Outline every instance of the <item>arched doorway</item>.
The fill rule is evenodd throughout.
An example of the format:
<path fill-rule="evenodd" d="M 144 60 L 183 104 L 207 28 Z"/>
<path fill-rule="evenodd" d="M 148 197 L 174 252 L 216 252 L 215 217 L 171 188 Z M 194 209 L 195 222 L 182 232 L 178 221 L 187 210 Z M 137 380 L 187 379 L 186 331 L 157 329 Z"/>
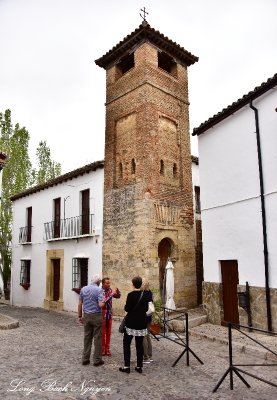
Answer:
<path fill-rule="evenodd" d="M 171 240 L 167 238 L 163 238 L 165 239 L 162 239 L 158 246 L 159 267 L 159 283 L 160 295 L 163 302 L 164 302 L 164 286 L 165 268 L 169 257 L 171 256 L 172 250 L 173 245 Z"/>

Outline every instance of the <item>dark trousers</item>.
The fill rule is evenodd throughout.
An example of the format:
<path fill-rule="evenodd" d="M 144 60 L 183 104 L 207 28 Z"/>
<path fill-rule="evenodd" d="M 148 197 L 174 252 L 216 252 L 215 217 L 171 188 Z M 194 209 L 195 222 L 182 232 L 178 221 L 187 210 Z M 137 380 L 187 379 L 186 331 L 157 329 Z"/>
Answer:
<path fill-rule="evenodd" d="M 123 338 L 124 363 L 125 367 L 130 367 L 131 349 L 131 344 L 133 337 L 132 335 L 128 335 L 125 331 Z M 136 351 L 137 361 L 137 367 L 142 367 L 143 365 L 143 336 L 135 336 Z"/>
<path fill-rule="evenodd" d="M 102 312 L 92 314 L 84 314 L 84 347 L 82 361 L 86 361 L 90 360 L 92 342 L 94 339 L 94 348 L 93 361 L 96 362 L 100 361 L 102 358 L 101 336 L 102 334 Z"/>

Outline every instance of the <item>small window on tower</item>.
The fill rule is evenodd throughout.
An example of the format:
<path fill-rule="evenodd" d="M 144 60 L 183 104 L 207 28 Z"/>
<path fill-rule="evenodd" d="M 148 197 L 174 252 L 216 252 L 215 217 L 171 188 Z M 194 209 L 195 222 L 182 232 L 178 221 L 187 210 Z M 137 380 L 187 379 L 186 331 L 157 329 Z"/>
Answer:
<path fill-rule="evenodd" d="M 200 188 L 199 186 L 195 186 L 194 188 L 195 192 L 195 209 L 196 213 L 201 213 L 201 209 L 200 194 Z"/>
<path fill-rule="evenodd" d="M 132 159 L 131 166 L 131 173 L 134 174 L 136 173 L 136 164 L 134 159 Z"/>
<path fill-rule="evenodd" d="M 164 175 L 164 162 L 162 159 L 160 162 L 160 175 Z"/>
<path fill-rule="evenodd" d="M 121 75 L 123 75 L 131 69 L 134 68 L 135 64 L 134 59 L 134 53 L 132 53 L 127 55 L 122 58 L 117 66 L 119 71 L 120 71 Z"/>
<path fill-rule="evenodd" d="M 171 74 L 176 77 L 177 77 L 177 65 L 173 58 L 166 53 L 164 52 L 158 52 L 158 67 Z"/>
<path fill-rule="evenodd" d="M 174 163 L 173 168 L 173 177 L 177 177 L 177 165 L 178 164 Z"/>
<path fill-rule="evenodd" d="M 120 161 L 119 166 L 119 178 L 122 178 L 123 176 L 123 165 Z"/>

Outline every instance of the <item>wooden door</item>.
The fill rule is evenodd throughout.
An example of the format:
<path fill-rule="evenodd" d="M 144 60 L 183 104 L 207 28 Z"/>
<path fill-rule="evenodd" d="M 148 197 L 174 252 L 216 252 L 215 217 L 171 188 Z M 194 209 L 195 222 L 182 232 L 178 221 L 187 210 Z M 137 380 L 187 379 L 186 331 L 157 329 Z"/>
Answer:
<path fill-rule="evenodd" d="M 32 207 L 28 207 L 30 208 L 27 208 L 27 239 L 26 237 L 27 242 L 31 242 L 31 238 L 32 224 Z"/>
<path fill-rule="evenodd" d="M 222 286 L 223 303 L 224 317 L 223 324 L 230 322 L 238 324 L 239 323 L 238 302 L 237 290 L 237 286 L 239 282 L 238 277 L 238 265 L 237 260 L 225 260 L 221 262 Z"/>
<path fill-rule="evenodd" d="M 54 200 L 54 238 L 59 238 L 60 236 L 60 229 L 61 211 L 61 199 L 59 198 L 55 199 Z"/>
<path fill-rule="evenodd" d="M 81 233 L 84 235 L 85 234 L 89 234 L 89 216 L 90 212 L 89 201 L 89 189 L 82 191 L 82 229 Z"/>
<path fill-rule="evenodd" d="M 53 259 L 53 299 L 54 301 L 58 301 L 60 297 L 60 259 Z"/>

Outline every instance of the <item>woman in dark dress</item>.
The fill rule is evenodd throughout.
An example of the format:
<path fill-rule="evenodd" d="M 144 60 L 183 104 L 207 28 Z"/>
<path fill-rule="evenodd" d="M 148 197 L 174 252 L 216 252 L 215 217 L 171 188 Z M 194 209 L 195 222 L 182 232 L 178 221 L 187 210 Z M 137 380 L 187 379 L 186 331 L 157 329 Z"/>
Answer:
<path fill-rule="evenodd" d="M 142 283 L 142 278 L 138 276 L 132 279 L 132 283 L 134 287 L 134 290 L 128 294 L 125 306 L 125 310 L 127 313 L 125 330 L 123 338 L 124 366 L 119 368 L 119 371 L 127 373 L 130 373 L 131 344 L 134 335 L 135 337 L 136 350 L 137 360 L 137 366 L 135 367 L 135 371 L 142 374 L 143 358 L 143 340 L 144 336 L 148 333 L 147 328 L 147 320 L 146 313 L 148 309 L 148 300 L 145 294 L 141 289 Z"/>

